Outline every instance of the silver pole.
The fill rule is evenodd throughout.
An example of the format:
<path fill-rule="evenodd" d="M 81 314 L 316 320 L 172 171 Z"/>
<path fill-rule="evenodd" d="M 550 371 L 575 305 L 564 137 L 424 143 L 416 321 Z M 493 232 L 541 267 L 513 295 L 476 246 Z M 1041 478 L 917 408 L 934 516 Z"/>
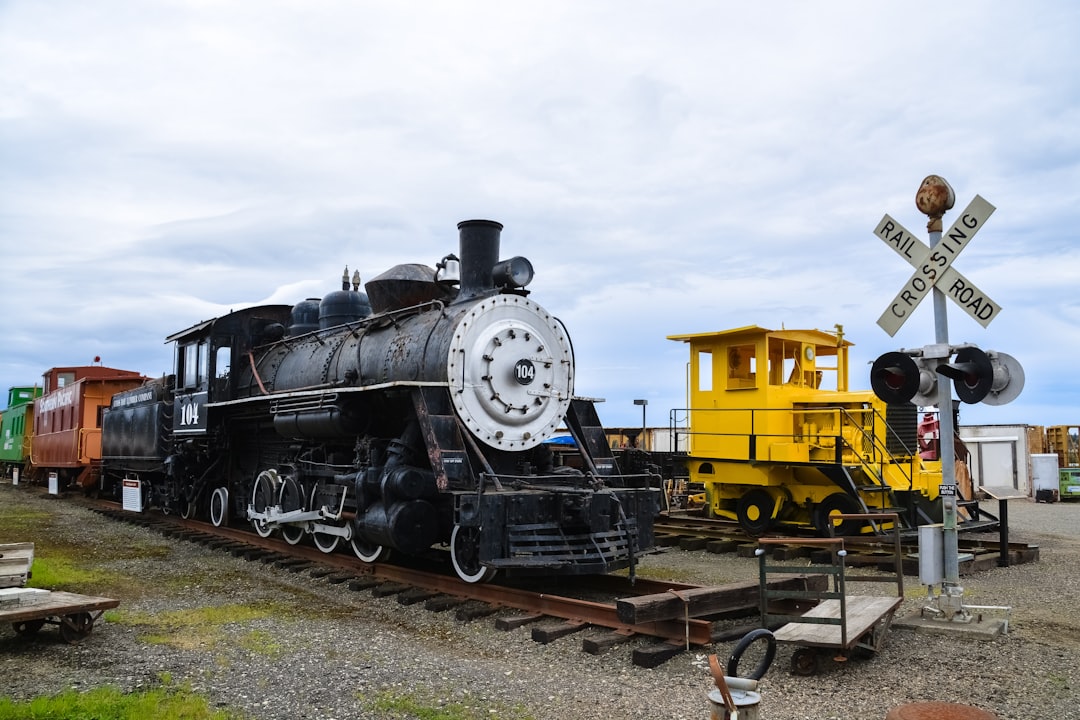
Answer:
<path fill-rule="evenodd" d="M 957 502 L 955 472 L 954 424 L 951 381 L 939 376 L 937 386 L 937 401 L 939 412 L 939 453 L 942 469 L 942 481 L 940 489 L 943 509 L 943 552 L 944 578 L 941 601 L 945 607 L 939 607 L 949 619 L 963 611 L 963 589 L 959 584 L 959 571 L 957 523 Z M 931 249 L 942 240 L 942 215 L 954 205 L 955 195 L 949 183 L 939 176 L 931 175 L 924 179 L 916 196 L 916 206 L 930 218 L 927 226 Z M 945 293 L 934 285 L 933 294 L 936 346 L 932 354 L 947 363 L 950 356 L 946 299 Z"/>
<path fill-rule="evenodd" d="M 945 586 L 959 585 L 957 514 L 957 500 L 955 480 L 955 456 L 954 437 L 955 433 L 951 382 L 946 377 L 939 377 L 937 385 L 939 416 L 939 453 L 942 468 L 943 540 Z M 946 299 L 945 294 L 935 286 L 933 292 L 935 323 L 935 342 L 947 349 L 949 344 Z M 939 242 L 942 234 L 940 230 L 929 234 L 931 248 Z"/>

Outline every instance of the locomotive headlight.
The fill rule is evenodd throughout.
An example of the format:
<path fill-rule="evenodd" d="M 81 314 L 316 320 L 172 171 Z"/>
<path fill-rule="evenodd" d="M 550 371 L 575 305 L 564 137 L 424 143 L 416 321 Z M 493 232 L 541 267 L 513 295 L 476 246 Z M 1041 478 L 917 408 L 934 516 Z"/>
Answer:
<path fill-rule="evenodd" d="M 530 261 L 523 257 L 517 256 L 507 260 L 501 261 L 493 267 L 493 278 L 495 287 L 523 288 L 531 282 L 534 276 L 534 270 Z"/>

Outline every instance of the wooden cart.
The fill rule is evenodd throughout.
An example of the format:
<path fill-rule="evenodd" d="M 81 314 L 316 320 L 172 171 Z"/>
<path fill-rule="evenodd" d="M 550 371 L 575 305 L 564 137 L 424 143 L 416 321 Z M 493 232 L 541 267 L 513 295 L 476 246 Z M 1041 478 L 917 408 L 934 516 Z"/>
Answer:
<path fill-rule="evenodd" d="M 29 597 L 31 603 L 5 607 L 0 610 L 0 622 L 10 622 L 17 633 L 21 635 L 29 635 L 37 632 L 46 624 L 58 625 L 60 634 L 64 641 L 73 644 L 78 643 L 92 632 L 94 624 L 106 610 L 119 606 L 119 600 L 107 598 L 87 596 L 61 591 L 39 591 L 46 594 L 38 597 Z"/>
<path fill-rule="evenodd" d="M 66 642 L 74 644 L 82 640 L 92 631 L 94 623 L 107 610 L 118 606 L 120 601 L 108 598 L 85 596 L 72 593 L 23 587 L 30 576 L 34 553 L 34 543 L 20 543 L 0 544 L 0 623 L 9 621 L 19 635 L 28 635 L 38 632 L 46 623 L 58 625 L 61 636 Z"/>
<path fill-rule="evenodd" d="M 760 538 L 757 553 L 759 558 L 762 624 L 766 627 L 785 621 L 774 633 L 776 641 L 796 644 L 802 646 L 792 654 L 791 669 L 794 674 L 811 675 L 819 670 L 821 652 L 831 650 L 835 660 L 846 660 L 849 655 L 858 650 L 875 653 L 883 644 L 895 613 L 903 601 L 903 570 L 898 531 L 894 531 L 893 538 L 894 572 L 882 575 L 848 577 L 845 571 L 845 557 L 844 538 L 809 539 L 777 538 Z M 831 589 L 824 591 L 795 591 L 770 589 L 768 575 L 783 573 L 806 573 L 806 566 L 777 565 L 771 563 L 763 546 L 792 544 L 821 546 L 830 550 L 831 563 L 814 570 L 832 575 Z M 847 588 L 848 582 L 883 582 L 895 584 L 896 596 L 848 595 Z M 773 600 L 792 599 L 816 601 L 816 606 L 800 615 L 784 615 L 769 611 Z M 866 514 L 849 514 L 840 518 L 867 519 Z M 879 514 L 871 514 L 870 518 L 879 521 L 885 519 Z"/>

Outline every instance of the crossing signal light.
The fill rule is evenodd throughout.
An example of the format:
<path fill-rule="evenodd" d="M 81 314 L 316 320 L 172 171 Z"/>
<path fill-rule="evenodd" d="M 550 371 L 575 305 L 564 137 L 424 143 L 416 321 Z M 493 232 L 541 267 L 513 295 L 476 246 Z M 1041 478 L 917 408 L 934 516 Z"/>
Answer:
<path fill-rule="evenodd" d="M 954 350 L 950 345 L 948 357 L 942 358 L 938 351 L 931 359 L 920 355 L 930 349 L 937 351 L 943 346 L 934 346 L 912 352 L 895 351 L 882 354 L 873 364 L 871 370 L 871 387 L 879 398 L 889 404 L 913 403 L 922 406 L 938 404 L 937 390 L 938 374 L 952 379 L 959 400 L 971 404 L 982 402 L 992 405 L 1001 405 L 1013 401 L 1022 391 L 1025 379 L 1022 367 L 1016 359 L 1005 353 L 991 350 L 985 351 L 973 346 L 964 346 Z"/>
<path fill-rule="evenodd" d="M 1010 402 L 1022 392 L 1025 379 L 1022 367 L 1013 357 L 1005 353 L 991 350 L 985 351 L 973 346 L 959 348 L 953 361 L 941 364 L 937 371 L 953 380 L 954 385 L 958 398 L 965 403 L 985 402 L 991 405 L 1001 405 Z"/>
<path fill-rule="evenodd" d="M 936 403 L 936 373 L 928 367 L 924 359 L 914 357 L 908 353 L 895 351 L 883 354 L 873 364 L 871 370 L 871 386 L 875 394 L 887 404 L 898 404 L 913 402 L 919 405 L 930 405 Z"/>

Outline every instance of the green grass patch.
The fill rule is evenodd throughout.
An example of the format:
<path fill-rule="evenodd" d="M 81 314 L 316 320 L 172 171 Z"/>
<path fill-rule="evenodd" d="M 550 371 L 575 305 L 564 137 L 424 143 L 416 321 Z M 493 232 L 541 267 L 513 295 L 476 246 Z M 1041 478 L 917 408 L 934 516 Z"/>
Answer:
<path fill-rule="evenodd" d="M 183 609 L 151 614 L 119 611 L 108 614 L 108 619 L 119 624 L 145 628 L 146 632 L 140 639 L 152 644 L 163 644 L 184 649 L 213 648 L 224 638 L 226 625 L 251 621 L 285 614 L 288 610 L 276 603 L 258 604 L 234 604 Z M 269 634 L 252 631 L 241 643 L 254 652 L 276 656 L 283 652 L 282 648 L 271 640 Z"/>
<path fill-rule="evenodd" d="M 26 586 L 36 588 L 94 594 L 102 594 L 101 586 L 115 583 L 118 579 L 116 575 L 87 565 L 76 564 L 75 558 L 55 553 L 45 557 L 40 556 L 36 552 L 31 569 L 31 576 Z"/>
<path fill-rule="evenodd" d="M 391 691 L 383 691 L 373 698 L 358 697 L 369 709 L 386 715 L 387 718 L 417 720 L 497 720 L 501 718 L 513 718 L 517 720 L 532 720 L 533 716 L 520 705 L 509 706 L 478 701 L 474 704 L 468 704 L 423 698 L 414 693 L 403 693 Z"/>
<path fill-rule="evenodd" d="M 227 710 L 212 710 L 207 699 L 184 688 L 162 688 L 136 693 L 126 694 L 113 687 L 104 687 L 85 692 L 68 691 L 58 695 L 36 698 L 22 703 L 0 697 L 0 720 L 144 720 L 151 717 L 157 720 L 239 720 L 244 716 Z"/>
<path fill-rule="evenodd" d="M 283 648 L 280 643 L 276 641 L 273 635 L 265 631 L 259 630 L 252 630 L 241 637 L 239 642 L 240 646 L 256 654 L 274 658 L 280 657 L 284 652 Z"/>

